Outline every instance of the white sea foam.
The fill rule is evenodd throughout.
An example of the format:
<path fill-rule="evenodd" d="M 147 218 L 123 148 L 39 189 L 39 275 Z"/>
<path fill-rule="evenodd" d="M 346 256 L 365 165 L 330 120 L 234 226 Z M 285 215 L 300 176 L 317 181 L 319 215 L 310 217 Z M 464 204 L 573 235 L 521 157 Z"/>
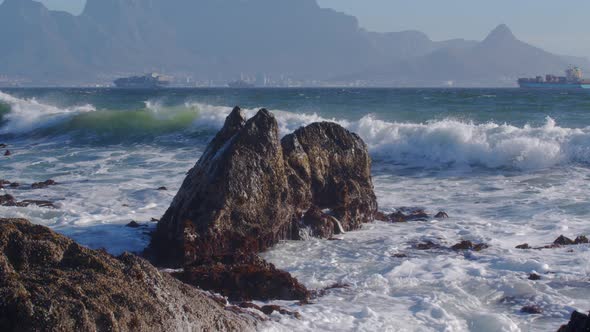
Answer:
<path fill-rule="evenodd" d="M 383 121 L 371 115 L 367 115 L 356 121 L 340 119 L 328 119 L 316 114 L 295 113 L 279 110 L 271 110 L 278 120 L 281 135 L 285 135 L 302 126 L 319 121 L 330 121 L 337 122 L 360 135 L 365 141 L 374 157 L 403 164 L 430 168 L 476 166 L 495 168 L 540 169 L 568 163 L 590 163 L 590 127 L 577 129 L 561 127 L 552 119 L 548 117 L 545 124 L 537 127 L 529 126 L 518 127 L 510 124 L 486 123 L 479 124 L 451 119 L 432 121 L 425 123 L 404 123 Z M 8 122 L 0 129 L 0 134 L 13 133 L 21 133 L 38 128 L 51 126 L 68 120 L 74 115 L 95 110 L 94 106 L 88 105 L 63 109 L 40 103 L 34 99 L 24 100 L 0 92 L 0 101 L 9 104 L 13 110 L 3 118 Z M 217 130 L 223 125 L 225 118 L 231 111 L 229 107 L 190 102 L 176 106 L 167 106 L 156 100 L 146 102 L 146 109 L 149 114 L 150 121 L 131 121 L 134 126 L 139 122 L 146 126 L 145 132 L 158 127 L 158 121 L 164 127 L 177 117 L 175 124 L 172 129 L 182 126 L 181 121 L 191 121 L 192 130 Z M 247 117 L 252 117 L 258 109 L 244 109 Z M 86 121 L 87 126 L 95 125 L 96 121 Z"/>
<path fill-rule="evenodd" d="M 25 133 L 35 129 L 52 126 L 72 117 L 77 114 L 95 111 L 95 108 L 91 105 L 87 105 L 64 108 L 60 108 L 39 102 L 35 98 L 27 99 L 23 99 L 17 98 L 5 93 L 0 92 L 0 103 L 8 104 L 12 110 L 7 114 L 3 115 L 3 120 L 7 123 L 0 128 L 0 134 L 14 134 Z"/>

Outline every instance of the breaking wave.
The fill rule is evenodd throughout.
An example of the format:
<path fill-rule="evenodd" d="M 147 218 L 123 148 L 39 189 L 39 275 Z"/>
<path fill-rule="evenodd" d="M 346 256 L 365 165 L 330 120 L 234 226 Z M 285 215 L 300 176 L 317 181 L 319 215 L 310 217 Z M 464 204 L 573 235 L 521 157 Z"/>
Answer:
<path fill-rule="evenodd" d="M 452 119 L 447 119 L 422 123 L 409 123 L 387 122 L 368 114 L 357 121 L 326 119 L 316 114 L 305 114 L 274 110 L 282 136 L 309 123 L 320 121 L 334 121 L 357 133 L 365 140 L 374 158 L 380 161 L 423 167 L 478 166 L 498 168 L 539 169 L 570 163 L 590 164 L 590 127 L 578 129 L 558 126 L 553 119 L 547 117 L 545 125 L 535 127 L 527 125 L 522 127 L 491 122 L 479 124 Z M 42 136 L 71 135 L 75 138 L 88 136 L 109 138 L 109 144 L 113 140 L 133 139 L 139 136 L 153 137 L 169 134 L 178 134 L 212 136 L 221 126 L 232 108 L 198 103 L 186 103 L 171 107 L 156 101 L 146 101 L 145 108 L 127 111 L 97 110 L 93 105 L 88 105 L 60 108 L 44 104 L 32 99 L 20 99 L 0 92 L 0 135 L 17 136 Z M 245 113 L 251 118 L 257 109 L 246 109 Z"/>

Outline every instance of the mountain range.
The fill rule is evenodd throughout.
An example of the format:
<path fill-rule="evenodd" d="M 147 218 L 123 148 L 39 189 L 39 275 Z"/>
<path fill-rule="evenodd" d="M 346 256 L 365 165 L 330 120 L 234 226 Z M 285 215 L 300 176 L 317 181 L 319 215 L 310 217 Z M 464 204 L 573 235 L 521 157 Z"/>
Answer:
<path fill-rule="evenodd" d="M 325 84 L 360 84 L 382 86 L 438 86 L 452 83 L 459 86 L 512 86 L 518 76 L 533 76 L 546 73 L 560 74 L 569 64 L 590 68 L 588 59 L 552 54 L 518 40 L 506 25 L 500 25 L 483 41 L 456 40 L 432 41 L 426 34 L 416 31 L 381 33 L 367 31 L 361 28 L 356 18 L 330 9 L 321 8 L 315 0 L 88 0 L 84 11 L 77 16 L 61 11 L 51 11 L 35 0 L 5 0 L 0 6 L 0 76 L 40 85 L 72 85 L 109 82 L 115 77 L 157 71 L 177 77 L 189 77 L 194 80 L 224 82 L 246 76 L 282 77 L 305 82 L 321 82 Z"/>

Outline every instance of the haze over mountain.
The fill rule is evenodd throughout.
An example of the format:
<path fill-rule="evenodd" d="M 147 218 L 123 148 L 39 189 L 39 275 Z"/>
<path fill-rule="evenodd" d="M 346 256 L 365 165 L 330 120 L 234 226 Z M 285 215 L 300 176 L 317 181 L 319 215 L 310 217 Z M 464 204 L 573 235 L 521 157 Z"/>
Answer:
<path fill-rule="evenodd" d="M 455 40 L 435 42 L 419 31 L 376 33 L 361 29 L 354 17 L 319 7 L 314 0 L 88 0 L 83 13 L 77 17 L 65 12 L 51 11 L 41 4 L 32 0 L 6 0 L 0 6 L 0 75 L 37 84 L 75 84 L 107 82 L 118 76 L 156 71 L 180 77 L 190 77 L 196 80 L 210 80 L 220 83 L 239 78 L 241 74 L 251 76 L 285 77 L 306 82 L 319 81 L 336 84 L 360 81 L 369 85 L 411 86 L 416 85 L 438 86 L 452 80 L 458 85 L 513 85 L 517 76 L 542 74 L 548 72 L 558 74 L 571 63 L 587 65 L 587 59 L 554 55 L 519 41 L 506 26 L 500 26 L 482 42 Z"/>

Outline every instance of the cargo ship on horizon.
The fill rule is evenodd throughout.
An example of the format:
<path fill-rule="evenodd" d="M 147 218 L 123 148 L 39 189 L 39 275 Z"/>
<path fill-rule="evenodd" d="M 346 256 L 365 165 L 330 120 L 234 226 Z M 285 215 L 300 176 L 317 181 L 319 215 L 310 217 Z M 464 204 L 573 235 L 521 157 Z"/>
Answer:
<path fill-rule="evenodd" d="M 156 73 L 152 73 L 142 76 L 137 76 L 122 78 L 117 79 L 113 82 L 117 88 L 148 88 L 146 89 L 162 88 L 168 86 L 170 83 L 170 78 Z"/>
<path fill-rule="evenodd" d="M 532 78 L 518 78 L 518 84 L 520 88 L 535 89 L 590 89 L 590 79 L 584 79 L 582 70 L 577 67 L 570 67 L 565 72 L 566 76 L 558 76 L 547 74 L 545 77 L 539 76 Z"/>

